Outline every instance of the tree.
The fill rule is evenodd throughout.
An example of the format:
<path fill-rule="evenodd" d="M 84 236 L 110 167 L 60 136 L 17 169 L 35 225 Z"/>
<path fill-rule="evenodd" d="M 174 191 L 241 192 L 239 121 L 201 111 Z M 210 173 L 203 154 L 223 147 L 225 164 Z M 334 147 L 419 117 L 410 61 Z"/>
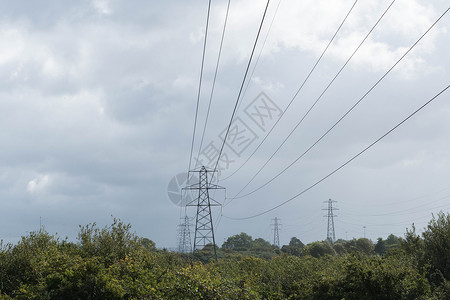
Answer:
<path fill-rule="evenodd" d="M 402 240 L 403 239 L 392 234 L 391 233 L 385 241 L 387 247 L 389 248 L 398 247 L 400 244 Z"/>
<path fill-rule="evenodd" d="M 310 255 L 317 258 L 326 255 L 332 255 L 332 256 L 336 255 L 336 253 L 333 248 L 331 244 L 327 241 L 322 241 L 324 242 L 314 242 L 309 244 L 303 248 L 302 254 L 305 255 Z"/>
<path fill-rule="evenodd" d="M 292 237 L 289 243 L 289 245 L 283 245 L 281 249 L 282 252 L 292 255 L 299 256 L 301 255 L 302 248 L 304 248 L 304 244 L 297 238 L 296 237 Z"/>
<path fill-rule="evenodd" d="M 257 238 L 252 243 L 251 242 L 250 249 L 255 252 L 259 252 L 272 251 L 274 247 L 267 241 L 261 238 Z"/>
<path fill-rule="evenodd" d="M 147 250 L 156 251 L 156 246 L 155 242 L 154 242 L 151 240 L 147 238 L 142 238 L 141 243 L 143 247 L 147 249 Z"/>
<path fill-rule="evenodd" d="M 368 255 L 373 254 L 374 254 L 374 247 L 373 242 L 366 238 L 361 238 L 359 239 L 354 239 L 347 241 L 343 243 L 338 243 L 346 250 L 344 251 L 343 252 L 341 247 L 336 247 L 335 245 L 336 250 L 339 254 L 350 253 L 363 253 Z"/>
<path fill-rule="evenodd" d="M 428 223 L 427 229 L 423 233 L 422 238 L 416 233 L 414 223 L 411 230 L 406 231 L 405 238 L 401 243 L 401 249 L 414 261 L 416 268 L 427 275 L 428 279 L 435 287 L 434 293 L 437 299 L 450 299 L 450 215 L 440 212 L 437 217 L 433 216 L 432 220 Z"/>
<path fill-rule="evenodd" d="M 91 257 L 95 256 L 102 257 L 106 265 L 125 258 L 132 250 L 142 247 L 142 240 L 135 233 L 131 232 L 131 224 L 125 224 L 119 219 L 114 218 L 111 226 L 100 229 L 95 223 L 89 224 L 85 226 L 80 226 L 80 231 L 78 235 L 78 239 L 80 243 L 82 254 L 85 257 Z"/>
<path fill-rule="evenodd" d="M 305 246 L 304 243 L 301 242 L 298 238 L 294 237 L 292 237 L 289 243 L 289 246 L 300 248 L 303 248 Z"/>
<path fill-rule="evenodd" d="M 247 251 L 251 248 L 253 240 L 251 236 L 243 232 L 241 233 L 230 237 L 223 243 L 222 248 L 226 249 L 230 249 L 236 251 Z"/>
<path fill-rule="evenodd" d="M 377 242 L 375 246 L 374 251 L 379 255 L 383 255 L 386 251 L 387 250 L 386 243 L 382 238 L 378 238 Z"/>
<path fill-rule="evenodd" d="M 333 248 L 338 255 L 342 255 L 347 254 L 347 251 L 345 245 L 346 241 L 342 242 L 337 243 L 337 242 L 333 244 Z"/>
<path fill-rule="evenodd" d="M 415 264 L 419 267 L 423 267 L 425 263 L 424 260 L 424 255 L 425 247 L 423 239 L 416 233 L 416 229 L 414 224 L 412 224 L 412 230 L 406 229 L 405 238 L 401 244 L 401 248 L 405 251 L 408 256 L 414 259 Z"/>
<path fill-rule="evenodd" d="M 450 214 L 445 215 L 442 211 L 437 215 L 437 219 L 434 215 L 432 219 L 427 226 L 427 230 L 423 233 L 424 245 L 424 254 L 425 258 L 431 265 L 434 272 L 441 273 L 446 280 L 450 280 Z"/>
<path fill-rule="evenodd" d="M 366 238 L 361 238 L 357 240 L 356 241 L 356 246 L 358 250 L 358 251 L 362 252 L 366 254 L 373 254 L 374 250 L 374 246 L 372 241 Z"/>
<path fill-rule="evenodd" d="M 216 252 L 217 256 L 221 255 L 218 252 L 219 249 L 217 245 L 214 246 L 212 243 L 205 245 L 202 249 L 196 250 L 193 254 L 194 257 L 200 261 L 204 263 L 206 263 L 215 259 L 215 254 Z"/>
<path fill-rule="evenodd" d="M 74 243 L 56 238 L 43 231 L 31 233 L 15 245 L 0 245 L 0 299 L 229 299 L 450 299 L 450 283 L 442 274 L 447 274 L 449 244 L 449 217 L 441 215 L 429 224 L 423 238 L 410 231 L 402 244 L 409 246 L 380 257 L 373 255 L 364 255 L 373 245 L 368 239 L 361 239 L 332 245 L 326 241 L 312 243 L 302 248 L 302 256 L 286 255 L 277 255 L 269 242 L 259 238 L 254 240 L 244 233 L 231 237 L 227 242 L 238 249 L 250 249 L 242 252 L 233 251 L 216 261 L 210 259 L 215 248 L 210 244 L 196 252 L 201 262 L 174 252 L 154 250 L 154 242 L 138 237 L 130 231 L 130 227 L 116 220 L 112 226 L 99 229 L 93 224 L 80 228 L 80 242 Z M 293 238 L 283 249 L 297 249 L 303 246 L 300 240 Z M 414 255 L 409 255 L 405 249 L 416 249 L 411 252 L 421 256 L 423 264 L 419 265 Z M 334 255 L 339 247 L 343 255 Z M 346 254 L 346 246 L 351 250 Z"/>

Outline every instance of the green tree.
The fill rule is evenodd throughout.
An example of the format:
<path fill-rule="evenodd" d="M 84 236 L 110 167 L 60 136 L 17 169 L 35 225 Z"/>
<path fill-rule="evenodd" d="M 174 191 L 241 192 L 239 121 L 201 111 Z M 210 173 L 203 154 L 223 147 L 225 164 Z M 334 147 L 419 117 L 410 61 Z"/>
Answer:
<path fill-rule="evenodd" d="M 110 264 L 125 258 L 129 253 L 141 247 L 144 242 L 131 231 L 131 224 L 125 224 L 118 219 L 114 218 L 112 225 L 99 229 L 95 223 L 84 226 L 80 226 L 80 231 L 78 235 L 78 239 L 81 247 L 81 255 L 85 257 L 101 257 L 104 261 L 106 265 Z"/>
<path fill-rule="evenodd" d="M 374 248 L 375 253 L 377 253 L 379 255 L 383 255 L 386 251 L 387 250 L 386 243 L 382 238 L 378 238 L 377 241 L 377 242 Z"/>
<path fill-rule="evenodd" d="M 441 213 L 430 222 L 422 237 L 416 234 L 414 229 L 407 232 L 404 240 L 391 236 L 384 240 L 378 239 L 377 245 L 383 242 L 393 246 L 400 240 L 402 246 L 381 256 L 373 255 L 374 244 L 366 239 L 361 239 L 331 244 L 326 241 L 310 243 L 304 247 L 300 240 L 293 238 L 283 249 L 302 248 L 302 255 L 277 255 L 270 243 L 262 239 L 253 239 L 244 233 L 231 237 L 227 254 L 218 260 L 196 260 L 178 253 L 157 250 L 151 240 L 138 238 L 130 227 L 115 219 L 112 225 L 100 229 L 94 223 L 80 228 L 79 243 L 72 243 L 53 236 L 44 231 L 30 233 L 15 245 L 0 245 L 0 299 L 226 299 L 450 299 L 450 283 L 448 279 L 449 251 L 449 216 Z M 211 244 L 196 253 L 206 258 L 211 256 L 214 249 Z M 238 252 L 230 249 L 244 249 Z"/>
<path fill-rule="evenodd" d="M 294 237 L 292 237 L 289 243 L 289 245 L 283 245 L 281 249 L 282 252 L 286 253 L 291 255 L 300 256 L 303 248 L 305 246 L 298 238 Z"/>
<path fill-rule="evenodd" d="M 401 243 L 402 240 L 403 239 L 392 234 L 390 234 L 385 241 L 386 245 L 388 248 L 399 247 Z"/>
<path fill-rule="evenodd" d="M 436 272 L 438 274 L 442 274 L 446 280 L 450 280 L 450 214 L 445 215 L 442 211 L 437 215 L 437 219 L 434 215 L 432 219 L 429 223 L 426 230 L 423 234 L 424 244 L 424 255 L 426 260 L 431 264 L 432 272 Z"/>
<path fill-rule="evenodd" d="M 243 232 L 241 233 L 230 237 L 223 243 L 222 248 L 229 249 L 236 251 L 247 251 L 251 248 L 253 240 L 251 236 Z"/>
<path fill-rule="evenodd" d="M 148 250 L 152 251 L 156 251 L 156 246 L 155 242 L 154 242 L 151 240 L 147 238 L 142 238 L 141 241 L 142 246 Z"/>
<path fill-rule="evenodd" d="M 358 251 L 369 255 L 374 253 L 374 246 L 372 241 L 366 238 L 361 238 L 357 240 L 355 244 Z"/>
<path fill-rule="evenodd" d="M 424 258 L 425 246 L 423 239 L 416 233 L 416 229 L 414 224 L 412 224 L 412 229 L 406 229 L 405 238 L 401 243 L 401 247 L 406 253 L 409 257 L 413 258 L 417 267 L 423 267 L 425 264 Z"/>
<path fill-rule="evenodd" d="M 330 262 L 326 273 L 321 270 L 317 273 L 322 274 L 322 278 L 319 277 L 314 285 L 312 294 L 308 299 L 428 299 L 430 295 L 430 288 L 424 276 L 417 271 L 407 259 L 401 258 L 388 258 L 386 259 L 374 256 L 358 255 L 345 255 L 347 256 L 337 257 Z"/>
<path fill-rule="evenodd" d="M 317 258 L 326 255 L 336 255 L 336 253 L 331 244 L 327 241 L 323 241 L 321 242 L 314 242 L 309 244 L 304 247 L 302 251 L 302 255 L 309 255 Z"/>
<path fill-rule="evenodd" d="M 261 238 L 256 238 L 251 244 L 251 249 L 258 251 L 264 251 L 273 249 L 273 246 L 267 241 Z"/>
<path fill-rule="evenodd" d="M 338 255 L 342 255 L 347 254 L 347 251 L 345 246 L 346 242 L 344 241 L 340 242 L 337 242 L 333 244 L 333 248 Z"/>

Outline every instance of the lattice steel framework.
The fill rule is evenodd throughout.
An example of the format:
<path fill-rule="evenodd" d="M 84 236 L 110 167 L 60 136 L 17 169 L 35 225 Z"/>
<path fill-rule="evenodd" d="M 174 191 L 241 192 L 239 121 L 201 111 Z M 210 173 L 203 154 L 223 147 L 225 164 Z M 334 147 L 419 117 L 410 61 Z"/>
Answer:
<path fill-rule="evenodd" d="M 334 221 L 334 217 L 337 217 L 337 215 L 334 215 L 333 210 L 338 210 L 338 209 L 333 207 L 333 203 L 334 203 L 338 202 L 331 199 L 327 200 L 329 201 L 324 201 L 324 203 L 328 203 L 328 208 L 321 210 L 327 210 L 327 214 L 323 217 L 327 217 L 328 219 L 327 232 L 327 239 L 330 243 L 334 243 L 335 241 L 335 232 Z"/>
<path fill-rule="evenodd" d="M 190 253 L 192 250 L 191 235 L 190 222 L 190 218 L 186 215 L 183 219 L 182 217 L 182 221 L 178 226 L 178 251 L 181 253 Z"/>
<path fill-rule="evenodd" d="M 279 232 L 281 226 L 280 219 L 276 217 L 272 220 L 275 222 L 271 225 L 273 226 L 274 236 L 273 245 L 277 246 L 279 249 L 280 245 Z"/>
<path fill-rule="evenodd" d="M 212 245 L 214 249 L 214 256 L 217 260 L 215 238 L 211 210 L 211 206 L 220 206 L 221 204 L 210 197 L 209 191 L 212 190 L 225 189 L 215 184 L 211 184 L 208 180 L 208 173 L 213 173 L 215 172 L 207 170 L 203 165 L 199 171 L 190 171 L 199 173 L 199 183 L 184 188 L 187 190 L 198 190 L 198 198 L 187 204 L 187 206 L 192 206 L 197 207 L 194 241 L 193 253 L 194 251 L 201 250 L 208 245 Z"/>

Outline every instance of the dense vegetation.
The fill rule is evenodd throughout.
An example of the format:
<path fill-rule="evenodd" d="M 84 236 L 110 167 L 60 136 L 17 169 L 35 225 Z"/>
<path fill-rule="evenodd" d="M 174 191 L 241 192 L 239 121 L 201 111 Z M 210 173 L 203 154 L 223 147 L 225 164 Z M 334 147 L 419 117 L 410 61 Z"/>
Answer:
<path fill-rule="evenodd" d="M 450 215 L 441 213 L 430 221 L 424 233 L 420 237 L 414 230 L 407 231 L 403 239 L 391 235 L 385 240 L 379 238 L 375 246 L 368 238 L 346 241 L 340 240 L 333 244 L 326 242 L 315 242 L 305 246 L 298 238 L 292 238 L 289 244 L 279 249 L 260 239 L 255 239 L 244 233 L 230 237 L 217 251 L 220 258 L 216 261 L 202 262 L 209 258 L 213 248 L 209 247 L 192 256 L 158 250 L 152 241 L 137 237 L 129 227 L 116 219 L 110 227 L 98 228 L 94 223 L 80 228 L 78 242 L 74 243 L 53 236 L 44 231 L 31 233 L 15 245 L 1 245 L 0 256 L 0 299 L 321 299 L 450 299 Z"/>

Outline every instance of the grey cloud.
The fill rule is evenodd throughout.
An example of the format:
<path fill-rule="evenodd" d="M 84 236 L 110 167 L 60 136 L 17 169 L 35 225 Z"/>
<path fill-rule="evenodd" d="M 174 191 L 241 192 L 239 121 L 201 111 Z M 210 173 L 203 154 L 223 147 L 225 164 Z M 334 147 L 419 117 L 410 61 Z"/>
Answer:
<path fill-rule="evenodd" d="M 133 224 L 138 233 L 156 241 L 159 246 L 174 247 L 179 210 L 167 197 L 167 184 L 172 176 L 187 170 L 201 55 L 201 36 L 206 9 L 204 2 L 105 1 L 104 12 L 91 1 L 76 2 L 46 1 L 38 4 L 21 1 L 9 1 L 1 12 L 0 34 L 10 39 L 0 52 L 0 194 L 3 212 L 0 236 L 11 240 L 37 227 L 41 215 L 48 230 L 76 238 L 77 225 L 95 221 L 102 225 L 110 222 L 111 214 Z M 282 233 L 283 243 L 294 235 L 306 242 L 320 238 L 326 228 L 321 213 L 322 201 L 335 197 L 342 209 L 342 221 L 337 229 L 339 238 L 348 230 L 349 237 L 361 235 L 361 219 L 345 215 L 345 209 L 367 214 L 365 207 L 415 196 L 446 185 L 448 157 L 448 105 L 446 95 L 410 121 L 388 138 L 330 179 L 291 203 L 263 217 L 240 223 L 222 218 L 217 229 L 218 241 L 240 231 L 270 239 L 269 220 L 278 215 L 287 228 Z M 448 46 L 442 24 L 437 35 L 425 41 L 425 48 L 412 57 L 423 64 L 404 75 L 405 69 L 393 72 L 357 109 L 305 158 L 268 187 L 249 197 L 236 200 L 222 211 L 226 216 L 247 216 L 281 203 L 324 176 L 386 131 L 444 86 L 448 77 Z M 243 108 L 263 90 L 281 107 L 285 107 L 317 58 L 314 42 L 325 40 L 325 33 L 336 29 L 328 26 L 314 33 L 310 27 L 311 44 L 296 45 L 304 38 L 286 15 L 292 2 L 279 12 L 266 47 L 271 47 L 261 57 L 252 82 L 243 100 Z M 263 183 L 289 163 L 310 145 L 344 113 L 383 73 L 383 68 L 368 68 L 356 61 L 350 64 L 282 150 L 252 184 L 249 190 Z M 226 125 L 239 89 L 246 63 L 245 53 L 249 53 L 258 16 L 253 3 L 244 1 L 237 5 L 225 43 L 210 119 L 204 142 L 216 141 Z M 326 56 L 276 130 L 247 166 L 229 180 L 219 183 L 227 187 L 227 196 L 233 196 L 264 162 L 306 111 L 342 64 L 339 58 L 345 48 Z M 216 4 L 209 43 L 196 139 L 196 148 L 199 142 L 215 65 L 223 6 Z M 410 38 L 395 40 L 396 32 L 390 32 L 386 24 L 380 41 L 394 49 Z M 224 175 L 229 174 L 243 162 L 257 144 L 253 144 Z M 371 219 L 371 223 L 395 223 L 391 217 Z M 402 222 L 425 216 L 431 207 L 422 214 L 401 218 Z M 363 60 L 370 63 L 372 52 L 361 52 Z M 405 225 L 395 225 L 384 231 L 402 231 Z M 372 229 L 370 239 L 386 232 Z M 446 2 L 441 1 L 434 6 L 436 14 Z M 366 5 L 363 10 L 369 14 L 373 9 Z M 357 29 L 350 25 L 347 33 Z M 258 132 L 259 141 L 264 133 Z"/>

